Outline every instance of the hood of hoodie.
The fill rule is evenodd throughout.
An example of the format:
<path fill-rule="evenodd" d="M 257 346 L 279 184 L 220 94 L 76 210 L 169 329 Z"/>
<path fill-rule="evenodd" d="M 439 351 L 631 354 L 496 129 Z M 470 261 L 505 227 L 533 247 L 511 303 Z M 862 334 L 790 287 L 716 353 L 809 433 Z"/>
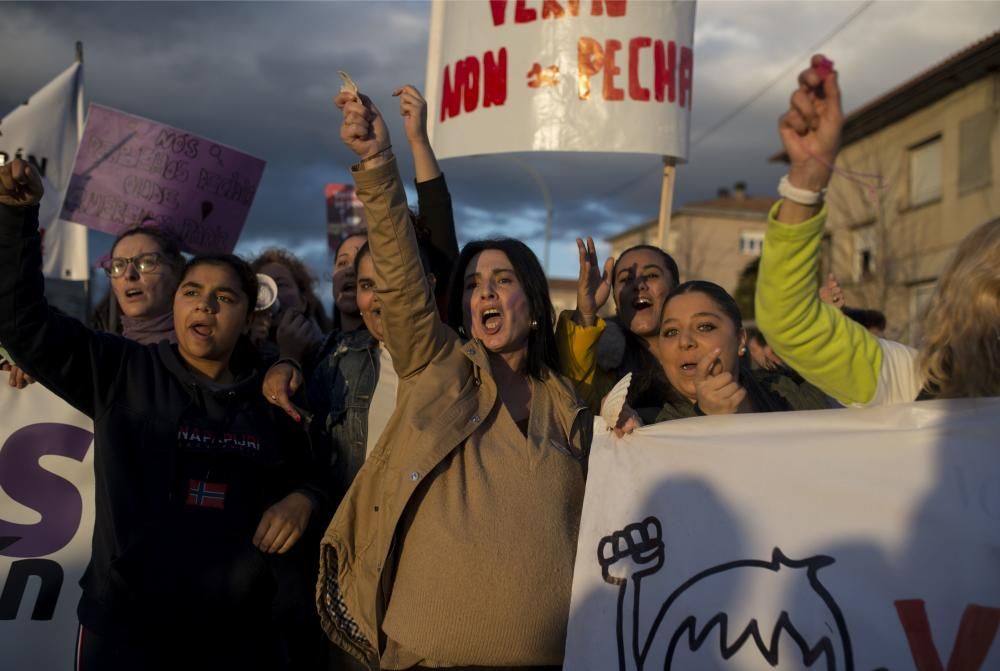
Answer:
<path fill-rule="evenodd" d="M 234 377 L 234 383 L 221 388 L 208 384 L 188 367 L 179 353 L 178 346 L 162 340 L 156 345 L 157 353 L 166 368 L 189 389 L 199 389 L 210 395 L 235 396 L 243 396 L 248 393 L 260 393 L 263 360 L 255 348 L 245 336 L 241 336 L 234 349 L 229 365 Z"/>

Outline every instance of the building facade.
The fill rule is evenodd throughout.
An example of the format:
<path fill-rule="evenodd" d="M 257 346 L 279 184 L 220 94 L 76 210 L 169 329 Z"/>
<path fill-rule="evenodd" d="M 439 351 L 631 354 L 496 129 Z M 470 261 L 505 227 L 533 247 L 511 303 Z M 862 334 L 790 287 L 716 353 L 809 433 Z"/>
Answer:
<path fill-rule="evenodd" d="M 664 248 L 674 257 L 678 264 L 682 280 L 699 279 L 715 282 L 731 293 L 735 291 L 740 274 L 750 262 L 760 256 L 767 224 L 767 213 L 775 201 L 775 197 L 755 197 L 747 195 L 745 186 L 738 182 L 732 191 L 721 189 L 717 198 L 706 201 L 688 203 L 672 214 L 669 231 Z M 616 258 L 627 248 L 640 244 L 657 245 L 658 219 L 652 219 L 607 239 Z"/>
<path fill-rule="evenodd" d="M 962 237 L 979 225 L 1000 215 L 1000 187 L 995 172 L 1000 156 L 1000 134 L 996 133 L 1000 94 L 1000 34 L 996 32 L 846 116 L 840 155 L 827 195 L 829 209 L 828 232 L 823 249 L 823 267 L 833 271 L 844 288 L 848 305 L 882 310 L 888 318 L 887 336 L 915 345 L 920 337 L 924 313 L 942 270 Z M 783 153 L 771 158 L 785 161 Z"/>

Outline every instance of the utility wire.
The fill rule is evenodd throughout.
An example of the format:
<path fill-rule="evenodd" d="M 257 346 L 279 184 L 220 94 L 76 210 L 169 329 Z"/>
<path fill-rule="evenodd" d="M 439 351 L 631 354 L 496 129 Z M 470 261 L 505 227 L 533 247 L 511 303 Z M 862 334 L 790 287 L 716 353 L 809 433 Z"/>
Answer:
<path fill-rule="evenodd" d="M 782 81 L 801 64 L 804 57 L 800 56 L 791 61 L 790 65 L 752 96 L 708 129 L 700 134 L 691 144 L 692 148 L 721 129 L 763 96 L 774 86 Z M 848 16 L 829 33 L 807 50 L 806 58 L 816 52 L 844 30 L 864 12 L 874 4 L 877 0 L 869 0 Z M 624 194 L 643 184 L 654 175 L 658 177 L 662 174 L 659 170 L 655 172 L 650 172 L 638 178 L 632 178 L 598 196 L 597 201 L 615 194 Z"/>
<path fill-rule="evenodd" d="M 781 82 L 800 65 L 805 57 L 798 57 L 790 63 L 791 64 L 770 81 L 756 93 L 696 138 L 692 143 L 692 147 L 697 146 L 701 141 L 715 133 L 752 105 L 777 84 Z M 876 0 L 869 0 L 853 12 L 832 31 L 807 50 L 806 57 L 818 51 L 846 28 L 864 12 L 874 4 Z"/>

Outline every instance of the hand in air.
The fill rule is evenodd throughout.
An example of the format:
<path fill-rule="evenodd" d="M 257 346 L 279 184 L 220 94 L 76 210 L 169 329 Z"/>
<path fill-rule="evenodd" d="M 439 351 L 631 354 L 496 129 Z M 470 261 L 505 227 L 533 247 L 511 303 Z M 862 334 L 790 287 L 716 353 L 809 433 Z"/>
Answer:
<path fill-rule="evenodd" d="M 731 372 L 722 370 L 719 358 L 721 350 L 715 349 L 700 360 L 697 366 L 695 379 L 696 399 L 698 406 L 705 415 L 733 414 L 737 413 L 741 404 L 747 395 L 746 389 L 737 382 Z"/>
<path fill-rule="evenodd" d="M 593 326 L 596 322 L 598 312 L 607 301 L 611 290 L 611 275 L 614 265 L 614 257 L 609 257 L 605 262 L 602 274 L 593 239 L 588 237 L 586 243 L 580 238 L 576 240 L 579 256 L 579 272 L 577 294 L 577 313 L 583 326 Z"/>
<path fill-rule="evenodd" d="M 40 177 L 36 169 L 28 163 L 21 159 L 15 159 L 10 163 L 0 166 L 0 204 L 15 207 L 30 207 L 38 204 L 44 193 L 44 188 Z"/>
<path fill-rule="evenodd" d="M 408 140 L 411 144 L 421 143 L 429 144 L 427 129 L 427 103 L 418 89 L 411 85 L 405 85 L 394 91 L 392 95 L 399 98 L 400 112 L 403 118 L 404 129 Z"/>
<path fill-rule="evenodd" d="M 277 406 L 283 410 L 296 422 L 301 421 L 302 414 L 300 409 L 290 399 L 303 383 L 303 377 L 298 368 L 287 362 L 280 362 L 270 367 L 265 376 L 262 388 L 262 392 L 269 403 Z"/>
<path fill-rule="evenodd" d="M 791 96 L 789 109 L 779 119 L 779 134 L 789 158 L 789 180 L 794 187 L 815 191 L 825 188 L 830 179 L 832 166 L 836 158 L 840 143 L 843 117 L 837 71 L 829 70 L 831 63 L 823 55 L 817 54 L 812 57 L 809 68 L 800 73 L 798 87 Z"/>
<path fill-rule="evenodd" d="M 310 498 L 299 492 L 293 492 L 266 510 L 261 519 L 253 537 L 253 543 L 261 552 L 283 554 L 292 548 L 304 532 L 313 509 L 313 503 Z"/>
<path fill-rule="evenodd" d="M 361 158 L 366 159 L 388 148 L 391 142 L 388 129 L 379 110 L 366 95 L 343 91 L 335 97 L 336 106 L 343 112 L 343 120 L 340 133 L 341 138 L 345 145 Z"/>

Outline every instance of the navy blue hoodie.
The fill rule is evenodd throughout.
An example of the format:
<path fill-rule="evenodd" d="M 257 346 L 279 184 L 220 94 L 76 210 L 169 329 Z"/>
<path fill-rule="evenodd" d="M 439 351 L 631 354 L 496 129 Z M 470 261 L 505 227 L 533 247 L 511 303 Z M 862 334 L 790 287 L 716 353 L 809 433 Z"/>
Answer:
<path fill-rule="evenodd" d="M 265 509 L 289 493 L 300 490 L 319 504 L 325 499 L 321 483 L 309 479 L 317 471 L 305 432 L 261 396 L 260 366 L 251 347 L 238 346 L 229 365 L 237 381 L 227 388 L 212 387 L 193 375 L 170 343 L 143 346 L 112 334 L 97 333 L 48 306 L 43 297 L 38 208 L 18 209 L 0 205 L 0 340 L 20 366 L 44 386 L 94 420 L 95 443 L 96 515 L 91 561 L 81 581 L 83 593 L 77 614 L 88 629 L 143 645 L 173 640 L 182 647 L 203 650 L 205 645 L 252 647 L 267 644 L 275 587 L 274 563 L 284 559 L 263 554 L 252 545 L 253 533 Z"/>

